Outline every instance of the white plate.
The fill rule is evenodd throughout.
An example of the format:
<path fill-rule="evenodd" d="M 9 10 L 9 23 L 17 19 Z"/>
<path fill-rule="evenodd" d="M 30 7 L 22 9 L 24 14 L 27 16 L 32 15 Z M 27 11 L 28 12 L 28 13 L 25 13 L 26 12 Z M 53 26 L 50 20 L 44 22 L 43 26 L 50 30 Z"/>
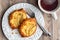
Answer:
<path fill-rule="evenodd" d="M 37 26 L 37 30 L 36 31 L 32 36 L 23 38 L 23 36 L 22 38 L 18 31 L 18 29 L 16 29 L 12 30 L 9 25 L 8 21 L 8 17 L 11 12 L 17 9 L 23 8 L 26 9 L 26 8 L 32 10 L 32 12 L 34 12 L 37 16 L 36 15 L 37 21 L 38 19 L 40 23 L 43 27 L 44 25 L 44 19 L 40 11 L 34 6 L 30 4 L 26 3 L 20 3 L 16 4 L 10 7 L 5 13 L 2 20 L 2 29 L 5 35 L 8 39 L 9 40 L 36 40 L 41 37 L 42 33 L 41 28 L 40 30 L 39 26 Z M 13 31 L 14 34 L 12 34 Z"/>

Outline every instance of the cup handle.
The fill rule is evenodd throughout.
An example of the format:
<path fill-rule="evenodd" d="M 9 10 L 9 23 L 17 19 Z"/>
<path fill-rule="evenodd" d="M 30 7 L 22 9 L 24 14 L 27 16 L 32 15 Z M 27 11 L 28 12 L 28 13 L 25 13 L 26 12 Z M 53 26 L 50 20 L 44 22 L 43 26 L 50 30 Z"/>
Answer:
<path fill-rule="evenodd" d="M 57 16 L 56 12 L 55 12 L 53 13 L 52 14 L 53 17 L 56 21 L 58 19 Z"/>

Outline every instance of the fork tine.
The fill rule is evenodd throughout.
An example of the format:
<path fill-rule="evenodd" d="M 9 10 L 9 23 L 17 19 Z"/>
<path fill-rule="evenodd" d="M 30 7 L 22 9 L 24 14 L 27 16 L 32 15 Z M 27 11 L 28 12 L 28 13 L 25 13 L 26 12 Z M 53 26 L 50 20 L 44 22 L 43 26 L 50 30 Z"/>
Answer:
<path fill-rule="evenodd" d="M 28 15 L 32 18 L 36 17 L 35 16 L 35 14 L 31 11 L 33 10 L 27 9 L 26 11 Z"/>

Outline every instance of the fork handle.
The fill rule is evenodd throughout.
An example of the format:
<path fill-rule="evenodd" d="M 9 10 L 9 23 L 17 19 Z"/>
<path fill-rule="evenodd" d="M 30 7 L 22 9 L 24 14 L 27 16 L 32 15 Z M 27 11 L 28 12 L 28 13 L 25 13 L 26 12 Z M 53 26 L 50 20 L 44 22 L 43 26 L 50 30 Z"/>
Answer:
<path fill-rule="evenodd" d="M 51 36 L 51 33 L 46 30 L 45 28 L 38 24 L 40 28 L 43 32 L 45 34 L 49 36 Z"/>

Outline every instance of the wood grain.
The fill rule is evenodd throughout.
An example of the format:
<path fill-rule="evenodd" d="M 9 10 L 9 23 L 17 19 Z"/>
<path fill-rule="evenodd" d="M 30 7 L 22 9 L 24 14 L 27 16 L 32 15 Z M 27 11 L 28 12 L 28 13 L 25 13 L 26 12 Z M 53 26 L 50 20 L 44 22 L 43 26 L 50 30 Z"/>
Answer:
<path fill-rule="evenodd" d="M 37 40 L 60 40 L 60 12 L 59 11 L 57 12 L 58 20 L 54 20 L 51 15 L 44 13 L 42 13 L 44 17 L 45 23 L 45 27 L 50 33 L 51 31 L 52 36 L 51 37 L 43 35 Z M 38 0 L 0 0 L 0 40 L 7 40 L 7 39 L 4 35 L 2 31 L 2 27 L 1 23 L 2 21 L 2 17 L 5 11 L 11 6 L 17 3 L 23 3 L 21 2 L 25 3 L 24 2 L 32 4 L 38 8 L 39 10 L 38 3 L 37 4 Z"/>
<path fill-rule="evenodd" d="M 58 18 L 59 19 L 55 21 L 54 19 L 53 21 L 53 30 L 54 28 L 53 33 L 53 40 L 60 40 L 60 11 L 57 12 Z"/>

